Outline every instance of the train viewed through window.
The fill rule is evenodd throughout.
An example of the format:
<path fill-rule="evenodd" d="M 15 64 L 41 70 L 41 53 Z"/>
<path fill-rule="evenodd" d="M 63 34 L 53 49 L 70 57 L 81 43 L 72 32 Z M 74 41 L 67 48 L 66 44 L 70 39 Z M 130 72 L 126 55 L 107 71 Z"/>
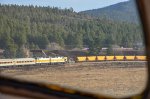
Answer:
<path fill-rule="evenodd" d="M 123 97 L 141 93 L 145 88 L 147 80 L 147 58 L 145 54 L 145 47 L 141 23 L 136 6 L 135 0 L 111 0 L 107 1 L 97 0 L 81 0 L 83 1 L 75 0 L 68 1 L 64 0 L 35 1 L 37 0 L 27 1 L 22 1 L 16 0 L 12 1 L 6 0 L 0 2 L 0 51 L 0 74 L 5 76 L 35 82 L 44 82 L 58 85 L 81 90 L 93 93 L 108 95 L 116 97 Z"/>

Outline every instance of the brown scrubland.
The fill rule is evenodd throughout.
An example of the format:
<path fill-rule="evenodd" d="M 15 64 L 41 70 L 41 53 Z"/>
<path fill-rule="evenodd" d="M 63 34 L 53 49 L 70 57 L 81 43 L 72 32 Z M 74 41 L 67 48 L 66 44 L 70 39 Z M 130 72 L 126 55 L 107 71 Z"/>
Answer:
<path fill-rule="evenodd" d="M 61 66 L 43 66 L 31 67 L 21 68 L 23 67 L 5 69 L 1 70 L 1 74 L 9 76 L 15 78 L 17 78 L 30 81 L 39 82 L 49 83 L 67 87 L 75 89 L 80 90 L 86 91 L 99 94 L 109 95 L 117 97 L 121 97 L 133 95 L 142 92 L 146 85 L 147 77 L 146 65 L 144 63 L 143 67 L 140 63 L 139 65 L 141 66 L 134 66 L 135 64 L 130 65 L 129 63 L 124 66 L 122 66 L 122 64 L 115 66 L 117 64 L 110 66 L 105 66 L 108 64 L 90 63 L 77 63 L 73 64 L 69 64 Z"/>

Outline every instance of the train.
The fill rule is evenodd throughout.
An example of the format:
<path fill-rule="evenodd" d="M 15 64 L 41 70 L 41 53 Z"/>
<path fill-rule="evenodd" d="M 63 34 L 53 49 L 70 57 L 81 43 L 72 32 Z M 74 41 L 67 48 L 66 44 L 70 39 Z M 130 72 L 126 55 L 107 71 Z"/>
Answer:
<path fill-rule="evenodd" d="M 49 65 L 53 65 L 58 64 L 56 65 L 65 64 L 69 62 L 70 62 L 70 60 L 68 57 L 60 56 L 56 56 L 58 57 L 51 57 L 43 58 L 45 57 L 29 58 L 23 58 L 7 59 L 0 59 L 0 66 L 17 66 L 32 65 L 45 65 L 43 64 Z M 80 62 L 94 62 L 109 61 L 146 61 L 147 59 L 147 57 L 145 56 L 78 56 L 76 57 L 72 60 L 71 61 Z"/>
<path fill-rule="evenodd" d="M 17 66 L 32 65 L 41 65 L 45 64 L 50 65 L 59 64 L 63 64 L 67 63 L 68 59 L 67 57 L 59 56 L 57 57 L 51 57 L 45 58 L 41 57 L 33 58 L 22 58 L 8 59 L 0 59 L 0 66 Z"/>

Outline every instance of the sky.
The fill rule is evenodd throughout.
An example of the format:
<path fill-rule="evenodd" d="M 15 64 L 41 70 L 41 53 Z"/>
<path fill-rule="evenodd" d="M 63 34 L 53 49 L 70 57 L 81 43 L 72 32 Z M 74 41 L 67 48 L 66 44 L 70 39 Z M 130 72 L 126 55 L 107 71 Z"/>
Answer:
<path fill-rule="evenodd" d="M 11 4 L 26 5 L 32 5 L 43 6 L 58 7 L 63 8 L 61 9 L 68 8 L 72 7 L 76 12 L 88 10 L 100 8 L 108 6 L 114 4 L 121 2 L 127 1 L 129 0 L 0 0 L 0 3 L 3 4 Z"/>

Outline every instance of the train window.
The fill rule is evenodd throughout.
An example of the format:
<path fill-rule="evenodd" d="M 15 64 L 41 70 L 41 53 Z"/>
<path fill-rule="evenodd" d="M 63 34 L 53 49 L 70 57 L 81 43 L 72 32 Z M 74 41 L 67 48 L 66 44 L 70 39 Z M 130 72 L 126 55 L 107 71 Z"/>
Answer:
<path fill-rule="evenodd" d="M 102 94 L 115 97 L 126 97 L 141 93 L 145 88 L 147 80 L 147 58 L 145 52 L 145 42 L 141 23 L 135 0 L 81 0 L 45 0 L 41 1 L 35 0 L 22 1 L 18 0 L 0 0 L 0 43 L 0 60 L 7 62 L 0 62 L 0 74 L 8 77 L 37 82 L 44 82 L 84 91 L 98 94 Z M 13 68 L 4 68 L 4 66 L 12 67 Z"/>

